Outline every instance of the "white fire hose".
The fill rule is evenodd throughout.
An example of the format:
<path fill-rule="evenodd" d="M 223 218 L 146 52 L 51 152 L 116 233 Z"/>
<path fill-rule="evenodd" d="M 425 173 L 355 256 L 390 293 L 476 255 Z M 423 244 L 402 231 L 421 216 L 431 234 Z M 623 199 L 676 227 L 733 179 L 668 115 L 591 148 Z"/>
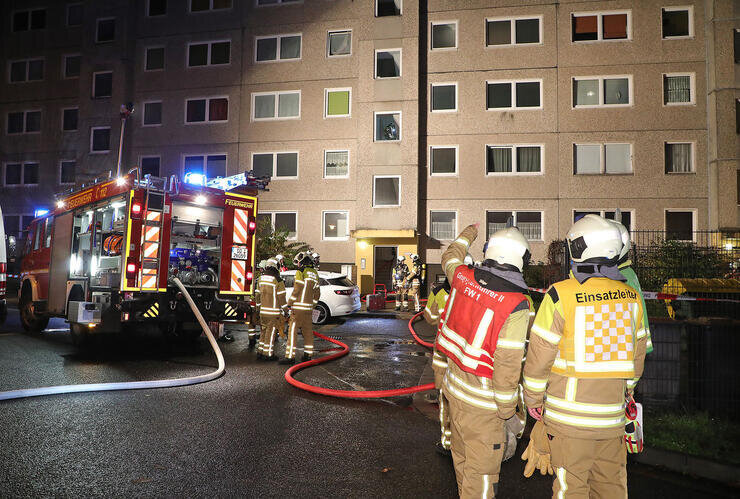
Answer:
<path fill-rule="evenodd" d="M 173 281 L 182 292 L 206 335 L 218 361 L 218 368 L 211 373 L 183 378 L 143 381 L 82 384 L 34 388 L 0 392 L 0 400 L 4 400 L 57 394 L 104 391 L 129 390 L 159 388 L 193 385 L 210 381 L 219 377 L 225 372 L 225 361 L 222 353 L 209 327 L 185 287 L 179 279 L 174 277 Z"/>

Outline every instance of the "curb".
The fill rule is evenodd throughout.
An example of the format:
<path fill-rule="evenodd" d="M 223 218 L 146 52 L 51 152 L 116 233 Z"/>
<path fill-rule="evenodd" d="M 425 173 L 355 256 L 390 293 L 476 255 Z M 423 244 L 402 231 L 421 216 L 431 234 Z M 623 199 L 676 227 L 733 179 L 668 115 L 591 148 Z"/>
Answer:
<path fill-rule="evenodd" d="M 646 447 L 642 453 L 632 455 L 630 460 L 642 464 L 663 467 L 672 471 L 730 484 L 736 486 L 740 485 L 740 466 L 728 465 L 705 459 L 667 450 L 650 447 Z"/>

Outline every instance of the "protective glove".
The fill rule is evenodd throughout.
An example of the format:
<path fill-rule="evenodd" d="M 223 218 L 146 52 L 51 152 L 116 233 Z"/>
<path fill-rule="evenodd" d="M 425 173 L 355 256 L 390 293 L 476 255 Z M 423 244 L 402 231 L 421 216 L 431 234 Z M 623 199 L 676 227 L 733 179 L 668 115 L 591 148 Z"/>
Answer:
<path fill-rule="evenodd" d="M 517 435 L 524 429 L 524 424 L 519 418 L 517 414 L 516 414 L 511 417 L 505 420 L 505 425 L 506 429 L 512 433 L 512 434 Z"/>
<path fill-rule="evenodd" d="M 528 413 L 537 421 L 541 421 L 542 419 L 542 409 L 540 408 L 528 408 Z"/>
<path fill-rule="evenodd" d="M 522 456 L 523 460 L 527 461 L 524 472 L 524 476 L 528 478 L 533 474 L 535 469 L 538 469 L 542 475 L 553 474 L 553 469 L 550 460 L 550 454 L 549 439 L 546 433 L 544 424 L 539 420 L 534 426 L 530 434 L 530 441 L 528 446 Z"/>

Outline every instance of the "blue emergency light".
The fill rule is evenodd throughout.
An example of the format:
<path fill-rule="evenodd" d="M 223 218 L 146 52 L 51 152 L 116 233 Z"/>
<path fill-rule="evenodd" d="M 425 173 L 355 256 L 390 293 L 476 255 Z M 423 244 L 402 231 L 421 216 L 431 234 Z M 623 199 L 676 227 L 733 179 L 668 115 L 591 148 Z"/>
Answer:
<path fill-rule="evenodd" d="M 50 212 L 49 211 L 48 209 L 36 209 L 34 212 L 34 217 L 38 218 L 46 215 Z"/>
<path fill-rule="evenodd" d="M 190 184 L 202 186 L 205 185 L 206 178 L 204 174 L 193 172 L 189 172 L 185 174 L 184 179 L 185 182 Z"/>

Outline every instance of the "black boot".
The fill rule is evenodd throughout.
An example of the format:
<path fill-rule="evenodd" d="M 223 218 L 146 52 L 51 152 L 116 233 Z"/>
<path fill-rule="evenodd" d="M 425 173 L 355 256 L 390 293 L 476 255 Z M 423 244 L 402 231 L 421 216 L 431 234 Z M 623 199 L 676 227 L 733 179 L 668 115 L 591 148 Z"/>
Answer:
<path fill-rule="evenodd" d="M 266 361 L 276 361 L 278 359 L 276 355 L 272 354 L 274 355 L 268 356 L 267 356 L 263 359 Z"/>
<path fill-rule="evenodd" d="M 309 361 L 313 358 L 312 357 L 310 354 L 304 353 L 302 359 L 303 362 Z"/>
<path fill-rule="evenodd" d="M 282 365 L 294 365 L 295 363 L 295 359 L 293 358 L 283 358 L 285 359 L 281 359 L 278 363 Z"/>
<path fill-rule="evenodd" d="M 219 337 L 217 341 L 220 342 L 233 342 L 234 340 L 233 336 L 229 334 L 222 335 L 224 336 Z"/>
<path fill-rule="evenodd" d="M 249 338 L 248 349 L 250 350 L 254 348 L 257 342 L 257 338 L 255 337 L 251 337 Z"/>
<path fill-rule="evenodd" d="M 444 456 L 451 457 L 451 452 L 450 450 L 445 448 L 440 441 L 438 441 L 435 448 L 436 452 Z"/>
<path fill-rule="evenodd" d="M 264 354 L 260 351 L 258 351 L 256 355 L 257 360 L 263 360 L 265 358 Z"/>

